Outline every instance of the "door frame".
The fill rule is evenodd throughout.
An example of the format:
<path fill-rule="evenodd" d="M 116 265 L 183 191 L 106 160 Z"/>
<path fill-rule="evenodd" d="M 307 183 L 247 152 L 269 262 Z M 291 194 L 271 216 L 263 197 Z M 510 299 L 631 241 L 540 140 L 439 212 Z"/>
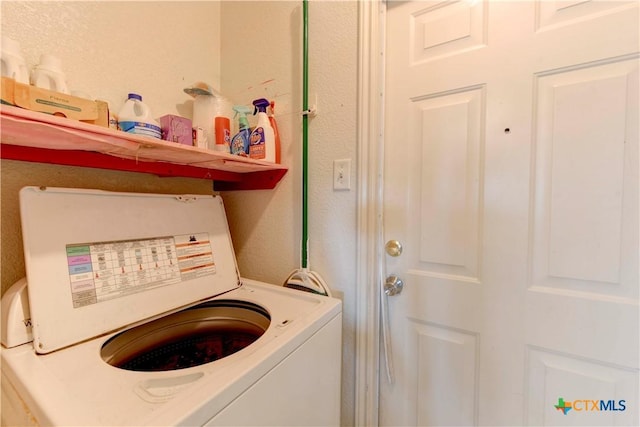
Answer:
<path fill-rule="evenodd" d="M 385 31 L 384 27 L 386 8 L 383 0 L 363 0 L 358 2 L 358 64 L 357 97 L 357 154 L 358 158 L 357 213 L 356 308 L 355 403 L 355 426 L 378 426 L 379 374 L 383 366 L 379 356 L 380 340 L 380 286 L 381 282 L 378 249 L 383 243 L 379 242 L 382 221 L 384 162 L 384 105 Z"/>
<path fill-rule="evenodd" d="M 387 0 L 359 0 L 358 6 L 357 126 L 357 213 L 356 301 L 355 306 L 356 313 L 355 394 L 355 426 L 378 426 L 379 385 L 384 372 L 384 361 L 380 356 L 380 294 L 381 282 L 378 251 L 384 243 L 380 232 L 383 218 L 384 149 L 385 55 L 385 28 Z M 638 55 L 634 53 L 628 57 Z"/>

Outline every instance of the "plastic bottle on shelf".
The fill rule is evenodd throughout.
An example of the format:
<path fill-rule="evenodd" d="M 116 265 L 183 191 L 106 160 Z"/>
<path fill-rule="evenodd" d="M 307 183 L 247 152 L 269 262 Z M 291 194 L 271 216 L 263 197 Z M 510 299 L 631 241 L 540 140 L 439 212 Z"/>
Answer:
<path fill-rule="evenodd" d="M 47 54 L 42 54 L 40 57 L 40 63 L 33 68 L 30 77 L 30 83 L 37 87 L 62 93 L 69 94 L 69 90 L 67 86 L 65 75 L 62 70 L 61 60 L 53 55 Z"/>
<path fill-rule="evenodd" d="M 193 112 L 193 127 L 202 129 L 202 138 L 197 141 L 197 147 L 214 149 L 215 140 L 214 121 L 217 108 L 216 96 L 210 94 L 196 94 L 194 97 Z"/>
<path fill-rule="evenodd" d="M 270 105 L 269 116 L 269 120 L 274 132 L 275 142 L 275 162 L 279 164 L 281 163 L 281 145 L 280 136 L 276 120 L 274 116 L 275 112 L 275 102 L 271 100 Z"/>
<path fill-rule="evenodd" d="M 29 72 L 24 58 L 21 51 L 20 43 L 3 35 L 1 41 L 1 48 L 0 52 L 1 64 L 1 73 L 2 77 L 6 77 L 14 79 L 17 82 L 25 84 L 29 84 Z"/>
<path fill-rule="evenodd" d="M 226 117 L 221 116 L 217 116 L 214 121 L 215 137 L 215 145 L 214 150 L 229 153 L 230 151 L 230 144 L 231 140 L 230 131 L 230 120 Z"/>
<path fill-rule="evenodd" d="M 113 130 L 119 130 L 117 112 L 113 109 L 112 104 L 111 102 L 107 101 L 108 119 L 108 127 Z"/>
<path fill-rule="evenodd" d="M 124 105 L 120 110 L 117 116 L 120 130 L 130 133 L 149 136 L 160 139 L 162 135 L 160 126 L 153 118 L 150 110 L 148 106 L 142 102 L 142 97 L 134 93 L 129 93 L 128 98 Z"/>
<path fill-rule="evenodd" d="M 256 127 L 251 133 L 250 137 L 249 156 L 255 159 L 259 159 L 271 162 L 275 162 L 275 137 L 273 128 L 271 126 L 270 121 L 267 115 L 266 110 L 270 104 L 268 100 L 262 98 L 253 101 L 254 108 L 254 114 L 257 114 L 258 120 Z"/>
<path fill-rule="evenodd" d="M 247 116 L 251 111 L 249 107 L 242 105 L 237 105 L 232 108 L 236 113 L 234 117 L 238 115 L 238 133 L 234 135 L 231 140 L 230 149 L 231 154 L 243 156 L 249 156 L 249 151 L 250 131 Z"/>

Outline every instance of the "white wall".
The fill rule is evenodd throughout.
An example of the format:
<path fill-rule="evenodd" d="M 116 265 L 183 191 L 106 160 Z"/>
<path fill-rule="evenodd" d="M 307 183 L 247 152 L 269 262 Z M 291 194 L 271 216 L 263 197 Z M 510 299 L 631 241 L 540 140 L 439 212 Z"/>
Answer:
<path fill-rule="evenodd" d="M 60 58 L 70 89 L 83 91 L 99 99 L 109 101 L 117 112 L 130 92 L 138 92 L 156 117 L 166 114 L 190 114 L 189 96 L 182 89 L 199 80 L 204 80 L 218 86 L 220 78 L 220 42 L 219 19 L 220 2 L 145 2 L 82 1 L 78 2 L 2 1 L 2 34 L 20 42 L 28 66 L 37 65 L 41 53 L 50 53 Z"/>
<path fill-rule="evenodd" d="M 301 214 L 302 98 L 302 1 L 271 2 L 258 1 L 254 2 L 224 2 L 222 6 L 222 51 L 221 85 L 224 93 L 236 103 L 247 104 L 260 96 L 276 101 L 276 117 L 282 137 L 282 161 L 291 168 L 274 191 L 230 192 L 223 194 L 229 215 L 229 220 L 240 269 L 244 276 L 281 284 L 293 269 L 300 267 Z M 333 290 L 344 294 L 342 425 L 353 425 L 355 353 L 356 201 L 355 179 L 356 147 L 357 11 L 357 1 L 317 1 L 311 0 L 309 6 L 309 103 L 318 99 L 318 115 L 309 119 L 309 216 L 310 268 L 321 275 Z M 352 158 L 351 191 L 332 191 L 333 159 Z"/>

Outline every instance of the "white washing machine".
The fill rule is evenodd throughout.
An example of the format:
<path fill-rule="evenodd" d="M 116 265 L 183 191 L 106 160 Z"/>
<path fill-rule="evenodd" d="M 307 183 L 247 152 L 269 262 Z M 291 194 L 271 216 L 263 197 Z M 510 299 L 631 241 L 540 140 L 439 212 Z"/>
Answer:
<path fill-rule="evenodd" d="M 27 279 L 16 284 L 2 299 L 2 425 L 114 426 L 207 425 L 339 425 L 340 408 L 341 344 L 341 302 L 336 299 L 240 278 L 222 202 L 220 196 L 138 194 L 72 189 L 26 187 L 19 193 Z M 282 242 L 274 242 L 274 252 Z"/>

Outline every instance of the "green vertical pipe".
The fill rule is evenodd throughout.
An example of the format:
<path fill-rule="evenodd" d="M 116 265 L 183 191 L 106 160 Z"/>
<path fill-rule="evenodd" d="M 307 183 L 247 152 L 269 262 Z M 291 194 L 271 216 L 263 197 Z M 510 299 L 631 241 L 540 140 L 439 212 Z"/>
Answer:
<path fill-rule="evenodd" d="M 302 138 L 302 239 L 301 258 L 302 268 L 308 268 L 308 108 L 308 15 L 308 0 L 303 0 L 303 95 Z"/>

